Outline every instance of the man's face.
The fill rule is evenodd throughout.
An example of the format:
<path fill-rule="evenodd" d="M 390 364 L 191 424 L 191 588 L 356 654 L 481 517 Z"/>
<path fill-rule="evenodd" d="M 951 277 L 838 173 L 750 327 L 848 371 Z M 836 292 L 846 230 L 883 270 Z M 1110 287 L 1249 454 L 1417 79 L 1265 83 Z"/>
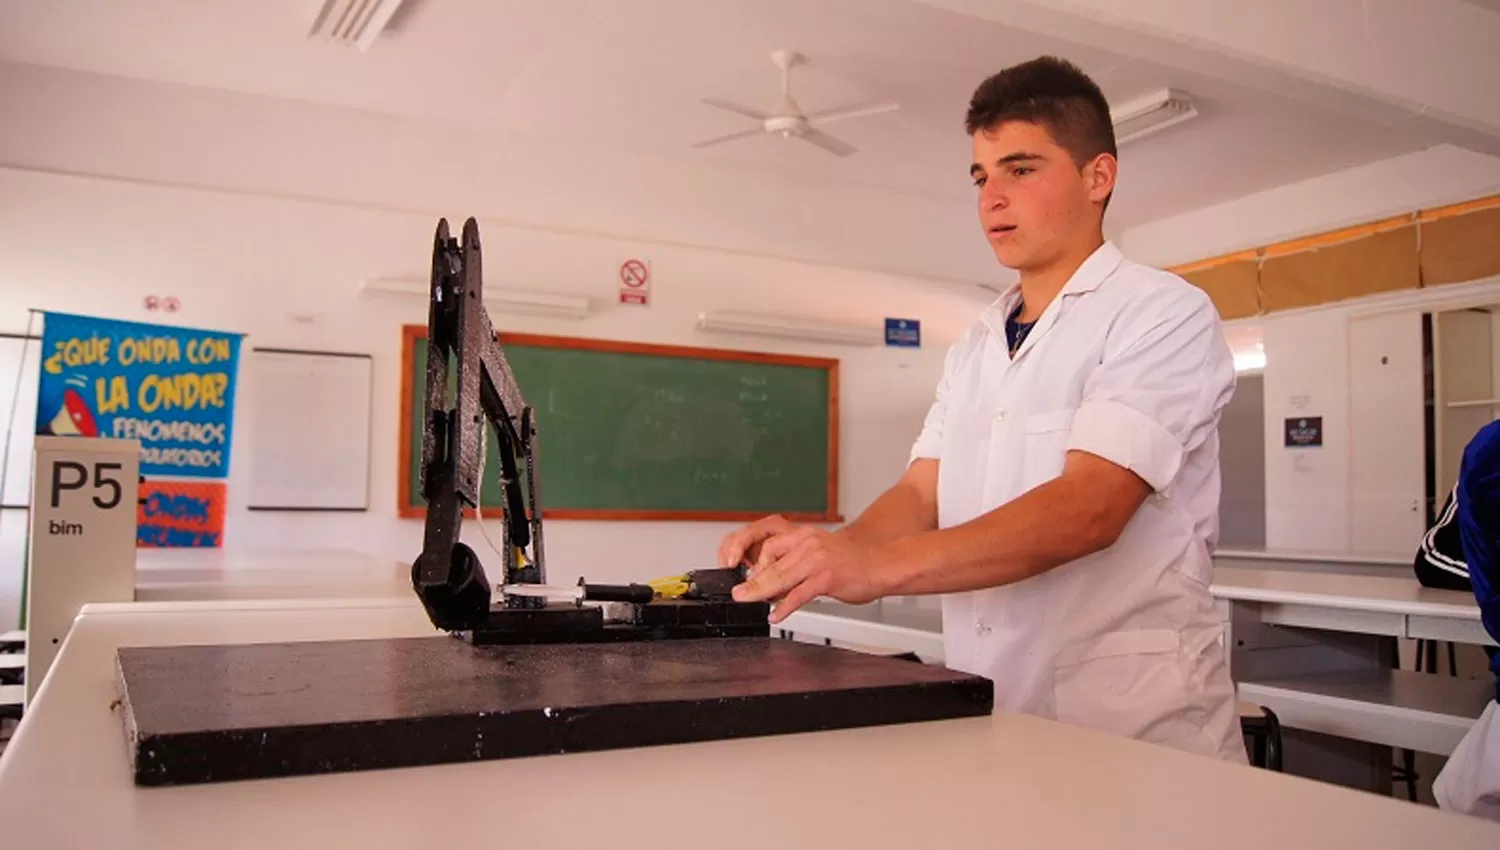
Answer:
<path fill-rule="evenodd" d="M 1011 120 L 973 134 L 974 161 L 970 171 L 978 188 L 979 221 L 998 260 L 1005 266 L 1022 271 L 1046 265 L 1065 254 L 1098 227 L 1097 202 L 1101 202 L 1113 187 L 1112 162 L 1101 166 L 1100 156 L 1080 170 L 1067 150 L 1057 144 L 1043 125 Z"/>

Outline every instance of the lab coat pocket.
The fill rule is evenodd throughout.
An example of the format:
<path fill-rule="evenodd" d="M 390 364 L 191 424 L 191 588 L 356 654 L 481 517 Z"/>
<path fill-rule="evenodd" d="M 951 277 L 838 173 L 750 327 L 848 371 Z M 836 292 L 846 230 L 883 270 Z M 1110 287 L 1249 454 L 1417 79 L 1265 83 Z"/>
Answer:
<path fill-rule="evenodd" d="M 1032 489 L 1060 475 L 1062 471 L 1074 410 L 1069 408 L 1032 414 L 1025 417 L 1023 426 L 1022 483 L 1021 492 Z"/>
<path fill-rule="evenodd" d="M 1179 632 L 1167 628 L 1108 633 L 1098 639 L 1059 653 L 1053 671 L 1054 704 L 1058 720 L 1138 739 L 1167 743 L 1189 734 L 1196 736 L 1197 729 L 1184 729 L 1187 689 L 1181 661 Z"/>

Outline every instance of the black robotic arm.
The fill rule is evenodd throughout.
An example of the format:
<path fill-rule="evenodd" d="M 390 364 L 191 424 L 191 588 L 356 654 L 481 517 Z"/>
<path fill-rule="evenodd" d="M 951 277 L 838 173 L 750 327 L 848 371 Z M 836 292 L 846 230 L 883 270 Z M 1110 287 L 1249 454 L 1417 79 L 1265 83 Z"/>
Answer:
<path fill-rule="evenodd" d="M 603 585 L 580 582 L 576 588 L 547 588 L 541 502 L 538 491 L 536 418 L 525 401 L 483 305 L 481 253 L 477 222 L 471 218 L 464 223 L 461 241 L 451 237 L 446 219 L 439 221 L 433 248 L 428 326 L 421 487 L 427 505 L 423 549 L 412 567 L 413 586 L 433 624 L 477 643 L 525 643 L 767 635 L 768 604 L 734 602 L 729 591 L 744 578 L 744 568 L 695 570 L 661 580 L 668 591 L 641 584 Z M 501 601 L 495 604 L 493 587 L 476 553 L 459 539 L 464 510 L 480 509 L 487 427 L 496 431 L 503 498 Z M 615 604 L 615 616 L 606 623 L 602 605 Z"/>
<path fill-rule="evenodd" d="M 545 583 L 545 554 L 537 489 L 535 419 L 518 386 L 483 305 L 481 252 L 477 223 L 472 218 L 465 222 L 461 243 L 450 235 L 446 218 L 438 223 L 433 250 L 426 360 L 426 398 L 422 457 L 422 492 L 428 506 L 423 550 L 413 567 L 413 584 L 435 626 L 460 631 L 481 625 L 488 616 L 493 592 L 477 555 L 458 539 L 463 511 L 480 507 L 486 423 L 496 431 L 504 500 L 503 537 L 504 585 Z M 512 600 L 514 607 L 540 607 L 543 602 L 531 596 Z"/>

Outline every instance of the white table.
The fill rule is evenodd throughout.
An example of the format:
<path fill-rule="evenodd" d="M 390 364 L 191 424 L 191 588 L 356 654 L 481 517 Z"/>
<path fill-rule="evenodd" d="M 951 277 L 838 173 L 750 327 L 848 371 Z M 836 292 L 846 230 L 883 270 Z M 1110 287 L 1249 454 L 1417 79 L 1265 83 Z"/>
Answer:
<path fill-rule="evenodd" d="M 1496 642 L 1484 631 L 1473 595 L 1463 592 L 1424 588 L 1411 576 L 1383 576 L 1304 572 L 1294 569 L 1248 566 L 1242 560 L 1220 560 L 1209 591 L 1224 603 L 1245 603 L 1263 623 L 1383 636 L 1432 639 L 1494 646 Z M 942 658 L 942 615 L 934 599 L 894 598 L 859 607 L 821 599 L 794 613 L 781 625 L 782 629 L 834 640 L 915 652 L 925 657 Z M 1286 565 L 1294 568 L 1305 562 L 1292 562 Z"/>
<path fill-rule="evenodd" d="M 342 549 L 234 548 L 150 548 L 137 551 L 133 596 L 137 602 L 240 599 L 355 598 L 413 599 L 409 565 L 389 557 Z M 66 605 L 67 611 L 51 622 L 68 623 L 75 614 L 78 598 L 50 599 L 32 594 L 32 611 Z M 91 596 L 85 591 L 83 598 L 96 600 L 109 597 Z M 45 667 L 27 676 L 46 675 Z"/>
<path fill-rule="evenodd" d="M 840 644 L 903 652 L 914 652 L 925 661 L 941 662 L 944 656 L 941 609 L 936 598 L 887 598 L 868 605 L 849 605 L 832 600 L 814 600 L 793 613 L 777 627 L 790 636 L 811 636 Z"/>
<path fill-rule="evenodd" d="M 113 657 L 117 646 L 393 637 L 432 634 L 418 606 L 397 600 L 292 600 L 90 606 L 82 612 L 31 712 L 0 760 L 0 821 L 7 846 L 34 848 L 152 848 L 457 847 L 489 842 L 528 847 L 659 848 L 670 836 L 716 848 L 851 847 L 1201 848 L 1252 850 L 1301 846 L 1461 850 L 1500 847 L 1499 825 L 1023 716 L 1011 716 L 504 761 L 172 788 L 137 789 L 130 782 L 119 718 L 111 711 Z"/>
<path fill-rule="evenodd" d="M 412 596 L 410 565 L 393 558 L 340 549 L 144 549 L 137 556 L 135 599 L 139 601 L 170 601 L 238 599 L 349 598 L 399 598 Z"/>
<path fill-rule="evenodd" d="M 1218 547 L 1213 556 L 1216 563 L 1253 561 L 1272 561 L 1278 564 L 1299 563 L 1319 571 L 1334 567 L 1374 567 L 1411 573 L 1414 552 L 1393 553 L 1385 552 L 1335 552 L 1312 550 Z"/>
<path fill-rule="evenodd" d="M 1395 669 L 1395 637 L 1493 646 L 1496 642 L 1485 632 L 1473 594 L 1422 587 L 1406 564 L 1383 575 L 1303 571 L 1323 564 L 1220 559 L 1212 588 L 1231 627 L 1231 665 L 1240 697 L 1275 711 L 1286 729 L 1313 734 L 1288 744 L 1287 751 L 1310 754 L 1295 770 L 1300 773 L 1384 793 L 1391 789 L 1391 748 L 1449 756 L 1495 694 L 1492 678 L 1466 679 Z"/>
<path fill-rule="evenodd" d="M 1418 638 L 1493 646 L 1496 642 L 1484 631 L 1473 594 L 1421 587 L 1407 566 L 1372 556 L 1331 557 L 1322 561 L 1309 554 L 1243 552 L 1217 555 L 1211 590 L 1230 629 L 1232 668 L 1241 698 L 1274 710 L 1293 739 L 1298 730 L 1345 739 L 1341 742 L 1298 740 L 1288 747 L 1288 769 L 1387 794 L 1390 785 L 1389 746 L 1448 756 L 1494 694 L 1491 679 L 1467 680 L 1392 669 L 1388 638 Z M 782 625 L 795 636 L 915 652 L 927 660 L 942 661 L 942 617 L 934 600 L 890 599 L 862 607 L 818 600 L 790 616 Z M 1330 571 L 1357 568 L 1366 573 Z"/>
<path fill-rule="evenodd" d="M 1220 560 L 1215 569 L 1211 590 L 1216 598 L 1230 602 L 1251 604 L 1263 623 L 1405 638 L 1422 638 L 1493 646 L 1496 642 L 1484 631 L 1474 596 L 1470 593 L 1422 587 L 1410 573 L 1385 576 L 1307 572 L 1275 568 L 1272 561 L 1259 568 L 1246 560 Z"/>

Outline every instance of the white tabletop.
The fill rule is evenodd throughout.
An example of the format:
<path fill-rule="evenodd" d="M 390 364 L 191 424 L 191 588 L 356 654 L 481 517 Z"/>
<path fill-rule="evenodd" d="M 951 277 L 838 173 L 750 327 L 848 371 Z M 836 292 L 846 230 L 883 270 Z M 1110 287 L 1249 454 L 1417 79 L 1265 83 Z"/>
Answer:
<path fill-rule="evenodd" d="M 1403 553 L 1373 552 L 1335 552 L 1316 550 L 1304 550 L 1220 547 L 1216 548 L 1213 556 L 1216 562 L 1231 560 L 1309 564 L 1324 567 L 1329 565 L 1350 566 L 1369 566 L 1411 571 L 1415 548 L 1415 543 L 1412 551 Z"/>
<path fill-rule="evenodd" d="M 1217 559 L 1210 591 L 1218 599 L 1381 613 L 1480 623 L 1480 613 L 1473 594 L 1423 587 L 1411 574 L 1371 575 L 1276 569 L 1274 560 Z M 856 607 L 829 600 L 816 600 L 791 615 L 782 625 L 787 630 L 849 643 L 919 652 L 923 657 L 942 658 L 942 613 L 936 599 L 894 598 Z M 1487 642 L 1482 629 L 1474 625 L 1473 632 Z M 1281 562 L 1295 568 L 1305 562 Z M 1319 567 L 1327 562 L 1310 562 L 1305 564 Z"/>
<path fill-rule="evenodd" d="M 845 644 L 852 644 L 889 650 L 915 652 L 924 658 L 941 659 L 944 653 L 941 607 L 936 598 L 897 597 L 884 599 L 865 605 L 850 605 L 828 599 L 813 600 L 789 616 L 778 627 L 795 635 L 799 631 Z"/>
<path fill-rule="evenodd" d="M 1229 600 L 1312 605 L 1323 607 L 1400 614 L 1451 618 L 1479 621 L 1479 610 L 1475 597 L 1470 593 L 1423 587 L 1412 575 L 1379 576 L 1305 572 L 1264 568 L 1232 566 L 1221 562 L 1214 570 L 1211 590 L 1214 596 Z"/>
<path fill-rule="evenodd" d="M 1200 848 L 1266 850 L 1305 846 L 1457 850 L 1500 847 L 1500 826 L 1378 796 L 1212 760 L 1042 720 L 1012 716 L 444 766 L 140 790 L 130 781 L 120 720 L 113 711 L 112 659 L 118 646 L 431 635 L 419 607 L 396 600 L 91 605 L 82 612 L 46 682 L 0 761 L 0 822 L 8 846 L 35 848 L 357 847 L 362 848 L 457 847 L 489 842 L 528 847 L 656 848 L 677 841 L 722 848 L 831 846 L 850 847 Z"/>
<path fill-rule="evenodd" d="M 338 549 L 144 549 L 137 556 L 136 599 L 143 601 L 174 601 L 232 599 L 345 598 L 396 598 L 412 596 L 410 565 L 388 557 Z"/>

